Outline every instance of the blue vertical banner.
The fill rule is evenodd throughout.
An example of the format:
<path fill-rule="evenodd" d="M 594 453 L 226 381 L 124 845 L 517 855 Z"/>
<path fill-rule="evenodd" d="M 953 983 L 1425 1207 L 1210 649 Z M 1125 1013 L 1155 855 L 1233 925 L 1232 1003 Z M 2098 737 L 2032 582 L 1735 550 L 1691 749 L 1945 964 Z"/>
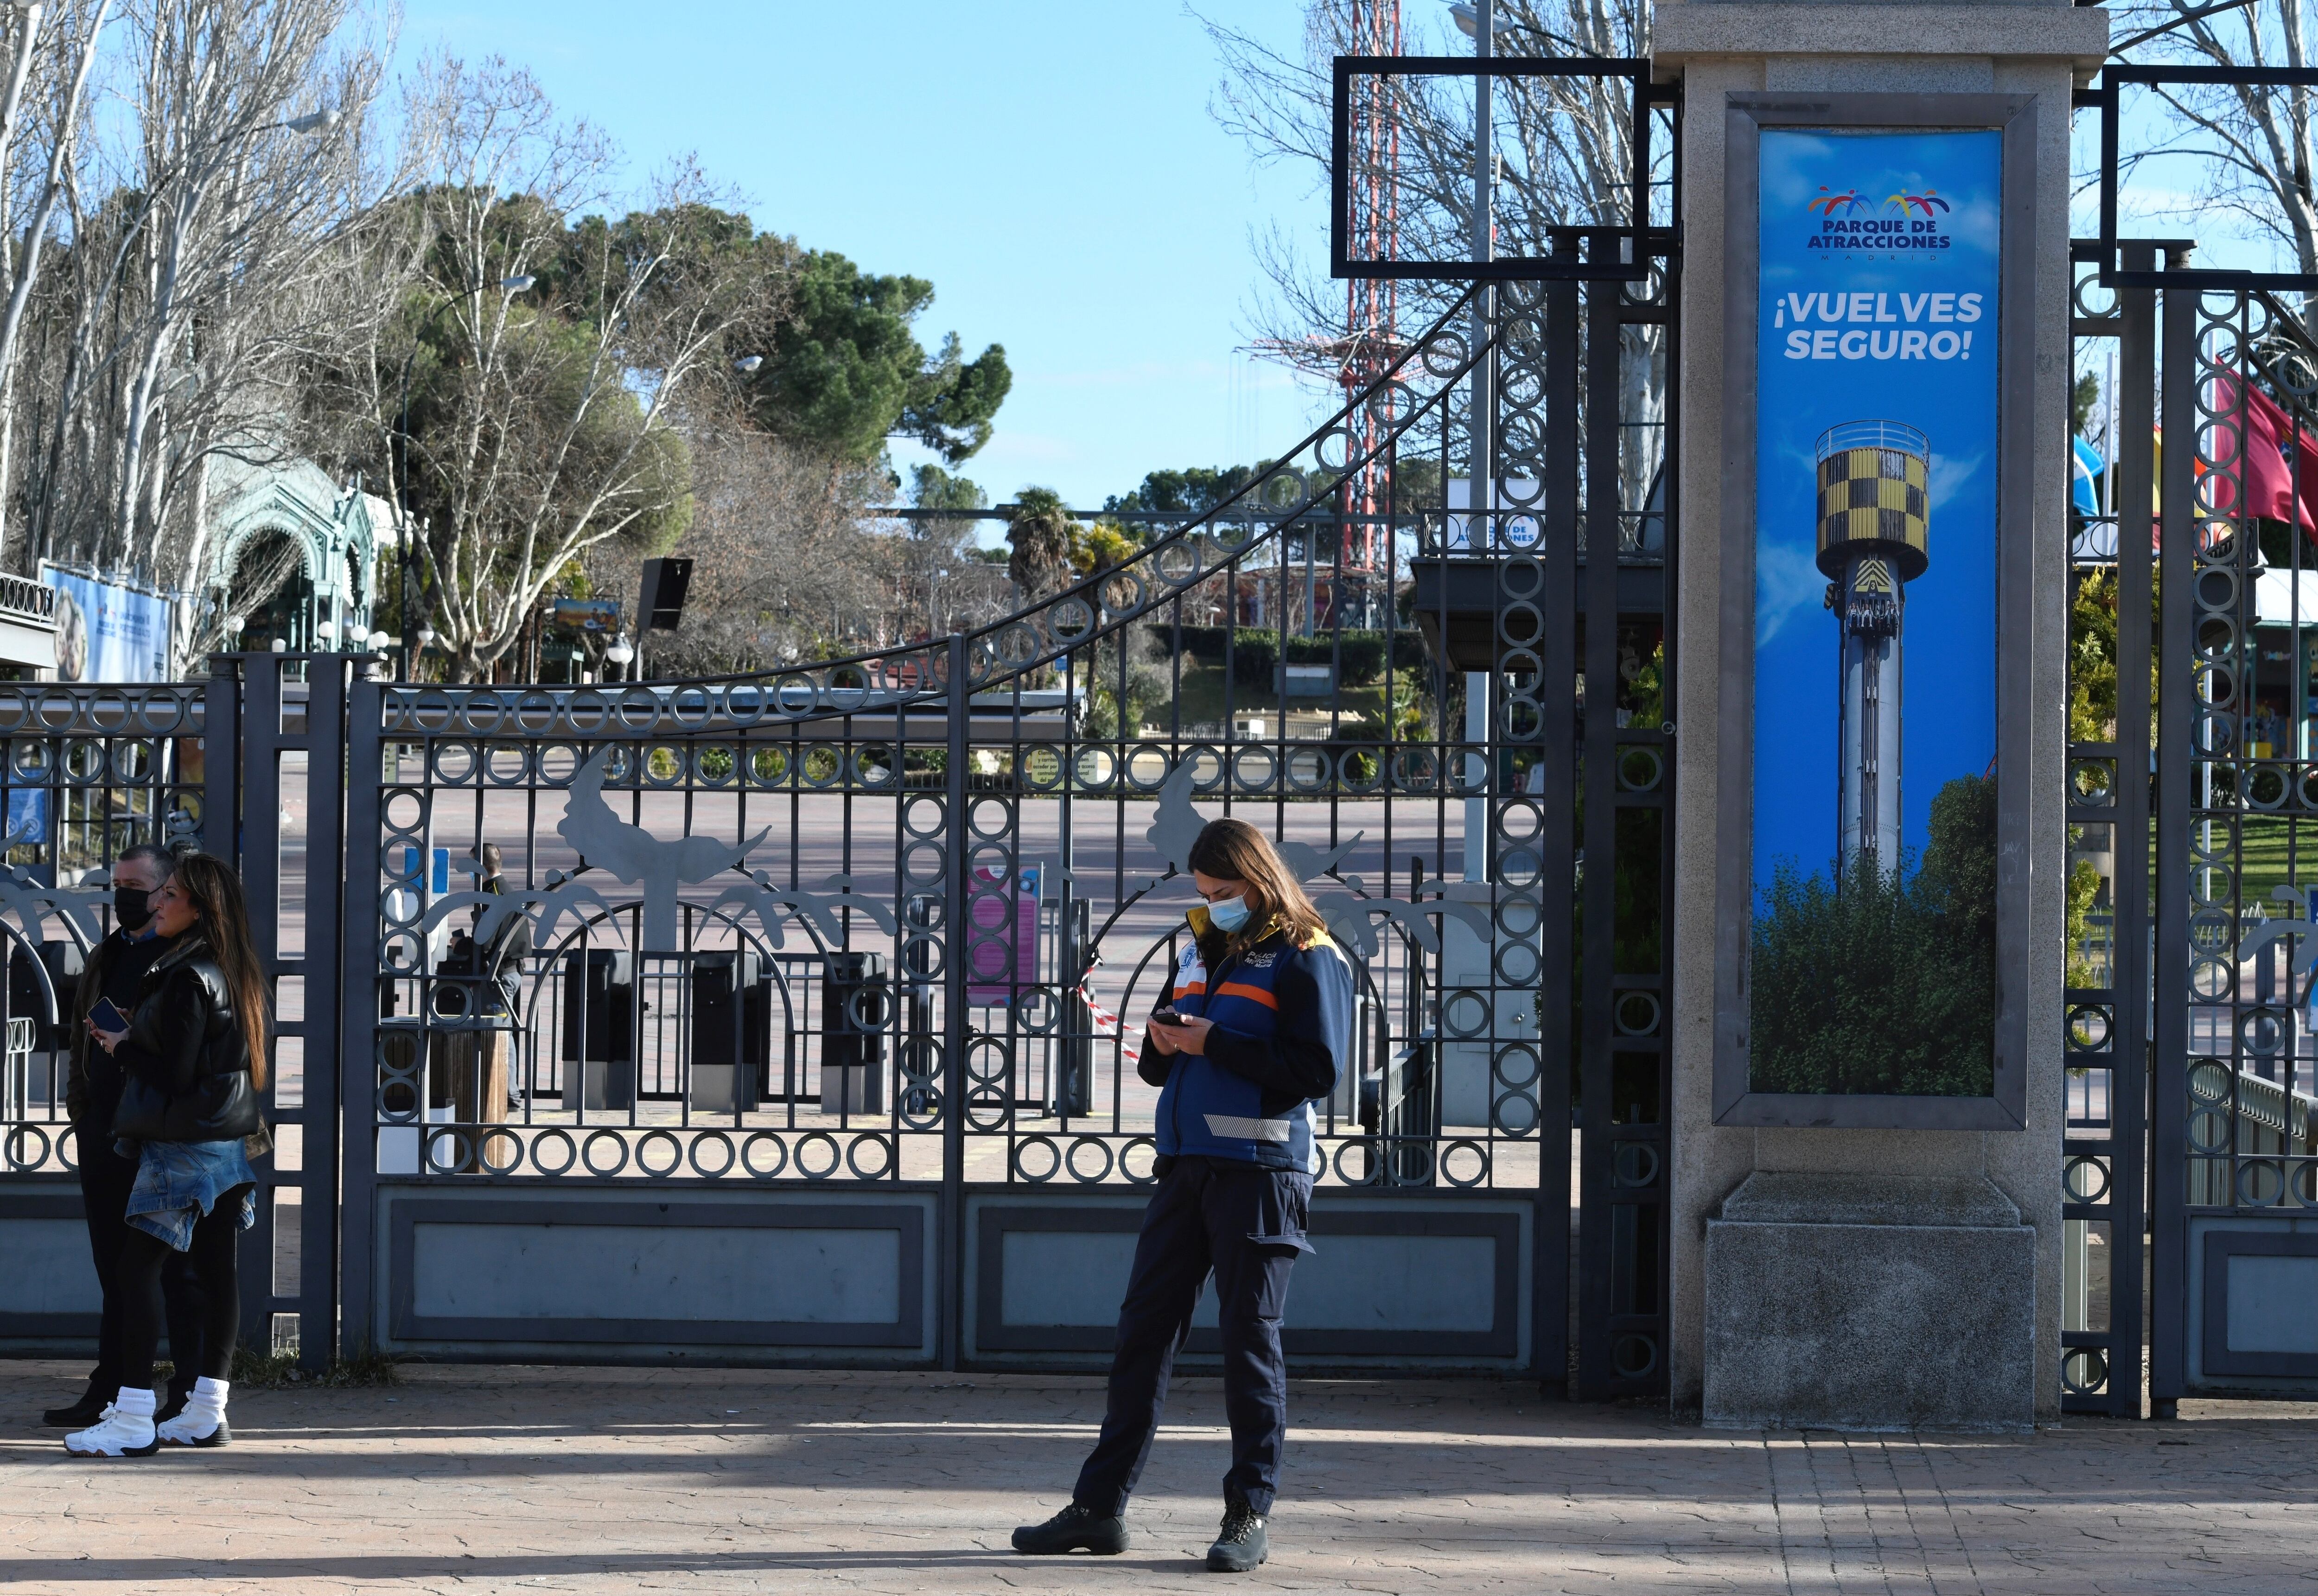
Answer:
<path fill-rule="evenodd" d="M 1972 1094 L 1991 1089 L 2001 134 L 1998 130 L 1875 131 L 1764 129 L 1759 144 L 1751 1046 L 1755 1090 Z M 1953 1045 L 1920 1033 L 1961 1027 L 1980 1036 Z"/>

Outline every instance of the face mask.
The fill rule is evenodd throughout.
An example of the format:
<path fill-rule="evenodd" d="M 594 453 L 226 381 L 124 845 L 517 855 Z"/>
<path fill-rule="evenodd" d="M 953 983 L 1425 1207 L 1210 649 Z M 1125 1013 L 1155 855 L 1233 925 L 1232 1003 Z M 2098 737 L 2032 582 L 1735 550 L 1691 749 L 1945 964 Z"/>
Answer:
<path fill-rule="evenodd" d="M 1234 933 L 1244 927 L 1250 917 L 1251 910 L 1245 895 L 1213 902 L 1207 905 L 1209 920 L 1217 928 L 1226 933 Z"/>
<path fill-rule="evenodd" d="M 152 917 L 148 890 L 116 885 L 112 894 L 117 925 L 123 928 L 133 931 L 143 928 Z"/>

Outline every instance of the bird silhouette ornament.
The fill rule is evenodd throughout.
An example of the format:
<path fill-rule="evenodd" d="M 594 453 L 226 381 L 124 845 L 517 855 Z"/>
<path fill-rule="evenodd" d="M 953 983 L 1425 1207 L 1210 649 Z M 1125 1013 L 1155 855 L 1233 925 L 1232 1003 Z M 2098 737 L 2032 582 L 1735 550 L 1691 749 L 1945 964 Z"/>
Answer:
<path fill-rule="evenodd" d="M 1438 953 L 1441 940 L 1429 914 L 1445 911 L 1469 922 L 1485 938 L 1492 927 L 1487 905 L 1443 900 L 1426 907 L 1367 897 L 1362 879 L 1334 874 L 1365 836 L 1364 830 L 1328 851 L 1295 840 L 1274 841 L 1274 848 L 1300 885 L 1331 874 L 1343 888 L 1307 892 L 1334 938 L 1363 960 L 1375 957 L 1380 946 L 1371 918 L 1379 914 L 1403 927 L 1420 947 Z M 1171 875 L 1190 875 L 1190 852 L 1208 820 L 1190 801 L 1195 785 L 1194 760 L 1183 759 L 1160 788 L 1153 822 L 1146 832 L 1146 838 L 1172 867 Z M 1155 889 L 1169 877 L 1154 877 L 1137 884 L 1140 892 Z"/>
<path fill-rule="evenodd" d="M 678 885 L 697 884 L 740 865 L 769 832 L 769 827 L 735 846 L 705 835 L 664 841 L 640 827 L 619 820 L 602 797 L 604 772 L 613 749 L 608 746 L 599 749 L 576 773 L 570 786 L 565 814 L 555 829 L 580 854 L 582 867 L 601 867 L 623 883 L 644 885 L 644 907 L 640 950 L 648 953 L 678 953 Z"/>

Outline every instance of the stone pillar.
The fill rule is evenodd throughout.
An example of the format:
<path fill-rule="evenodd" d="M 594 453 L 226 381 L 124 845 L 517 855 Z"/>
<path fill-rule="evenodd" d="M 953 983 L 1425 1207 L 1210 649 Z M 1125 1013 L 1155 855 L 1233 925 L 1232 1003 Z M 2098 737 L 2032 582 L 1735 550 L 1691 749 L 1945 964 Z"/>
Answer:
<path fill-rule="evenodd" d="M 2096 72 L 2107 51 L 2107 17 L 2059 0 L 1990 4 L 1658 0 L 1652 46 L 1658 76 L 1684 85 L 1679 646 L 1677 871 L 1671 1023 L 1674 1070 L 1670 1372 L 1673 1403 L 1715 1422 L 1904 1426 L 1921 1423 L 2017 1425 L 2057 1416 L 2060 1390 L 2062 926 L 2066 498 L 2069 485 L 2069 142 L 2071 88 Z M 2037 98 L 2034 261 L 2035 569 L 2027 777 L 2032 789 L 2026 1124 L 2002 1130 L 1755 1128 L 1717 1125 L 1713 1083 L 1716 1042 L 1718 719 L 1726 452 L 1723 440 L 1725 97 L 1763 94 L 2030 94 Z"/>

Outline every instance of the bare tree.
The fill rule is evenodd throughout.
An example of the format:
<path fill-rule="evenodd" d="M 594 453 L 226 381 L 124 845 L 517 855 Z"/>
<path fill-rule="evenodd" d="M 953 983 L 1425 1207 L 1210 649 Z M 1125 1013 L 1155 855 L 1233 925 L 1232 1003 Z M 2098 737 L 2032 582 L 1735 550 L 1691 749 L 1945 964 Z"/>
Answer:
<path fill-rule="evenodd" d="M 21 339 L 12 421 L 29 448 L 19 470 L 31 552 L 138 571 L 166 587 L 199 593 L 211 564 L 204 489 L 210 462 L 220 456 L 270 466 L 293 453 L 310 374 L 376 325 L 384 306 L 360 294 L 371 279 L 355 267 L 402 175 L 373 151 L 369 114 L 382 85 L 384 42 L 362 31 L 354 0 L 128 0 L 98 80 L 130 106 L 130 116 L 72 122 L 78 86 L 66 87 L 52 136 L 71 153 L 50 163 L 59 185 L 40 191 L 48 262 L 35 277 L 31 248 L 12 300 L 11 335 Z"/>
<path fill-rule="evenodd" d="M 2273 246 L 2302 273 L 2318 273 L 2318 148 L 2314 148 L 2314 120 L 2318 118 L 2318 87 L 2239 84 L 2167 85 L 2146 90 L 2149 116 L 2128 96 L 2120 164 L 2126 175 L 2156 162 L 2161 184 L 2179 196 L 2159 211 L 2184 217 L 2228 216 L 2258 240 Z M 2318 60 L 2318 25 L 2300 0 L 2259 0 L 2230 10 L 2198 0 L 2136 0 L 2110 6 L 2117 55 L 2138 65 L 2307 68 Z M 2176 178 L 2185 169 L 2194 174 L 2185 185 Z"/>
<path fill-rule="evenodd" d="M 616 157 L 595 130 L 559 120 L 530 75 L 494 58 L 472 71 L 445 60 L 434 72 L 439 114 L 449 133 L 424 197 L 430 238 L 424 297 L 450 318 L 450 354 L 431 375 L 426 426 L 414 424 L 409 470 L 434 514 L 419 538 L 428 579 L 422 612 L 442 637 L 454 680 L 478 677 L 516 644 L 535 607 L 572 563 L 615 539 L 652 552 L 681 533 L 691 487 L 678 421 L 691 400 L 729 387 L 728 347 L 736 332 L 763 324 L 779 291 L 761 254 L 747 247 L 696 167 L 682 164 L 653 182 L 650 206 L 619 222 L 569 220 L 605 198 Z"/>
<path fill-rule="evenodd" d="M 889 641 L 892 596 L 903 563 L 905 539 L 877 528 L 867 511 L 890 490 L 881 468 L 840 463 L 802 444 L 744 428 L 720 425 L 691 430 L 694 518 L 677 551 L 695 560 L 682 626 L 672 638 L 651 640 L 651 668 L 718 674 L 768 669 L 803 659 L 860 651 Z M 633 565 L 606 561 L 599 587 L 633 581 Z"/>
<path fill-rule="evenodd" d="M 1497 78 L 1493 88 L 1495 251 L 1500 256 L 1545 254 L 1554 228 L 1631 225 L 1635 137 L 1630 79 L 1608 76 Z M 1330 180 L 1334 57 L 1358 50 L 1352 0 L 1307 0 L 1303 53 L 1289 57 L 1221 20 L 1205 23 L 1222 57 L 1226 75 L 1211 108 L 1223 127 L 1244 139 L 1257 160 L 1307 167 L 1318 187 Z M 1469 80 L 1408 76 L 1387 78 L 1378 87 L 1396 127 L 1386 170 L 1351 173 L 1352 181 L 1388 180 L 1395 185 L 1398 252 L 1405 258 L 1456 261 L 1469 256 L 1474 171 L 1472 98 Z M 1277 229 L 1256 242 L 1272 292 L 1257 329 L 1261 343 L 1329 385 L 1340 381 L 1345 329 L 1343 291 Z M 1498 52 L 1576 60 L 1648 55 L 1650 7 L 1642 0 L 1497 0 Z M 1663 327 L 1634 325 L 1622 329 L 1622 420 L 1628 424 L 1622 476 L 1628 507 L 1639 509 L 1662 460 L 1667 371 Z M 1441 312 L 1461 284 L 1414 280 L 1397 284 L 1404 320 L 1423 323 Z M 1411 40 L 1412 53 L 1469 55 L 1473 47 L 1442 17 L 1437 39 Z M 1652 148 L 1660 172 L 1670 171 L 1670 150 Z"/>

